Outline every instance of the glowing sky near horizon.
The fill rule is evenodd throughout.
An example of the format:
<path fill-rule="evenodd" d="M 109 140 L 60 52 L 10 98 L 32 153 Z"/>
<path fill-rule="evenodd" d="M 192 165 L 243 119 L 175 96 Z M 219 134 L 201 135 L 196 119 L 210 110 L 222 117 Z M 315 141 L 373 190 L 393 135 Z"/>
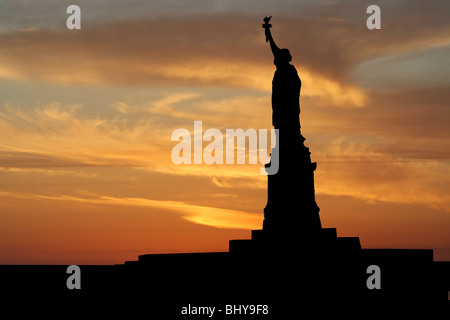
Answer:
<path fill-rule="evenodd" d="M 273 34 L 278 46 L 289 48 L 302 81 L 301 104 L 302 131 L 318 168 L 315 176 L 317 200 L 323 227 L 336 227 L 339 236 L 359 236 L 363 247 L 433 248 L 437 259 L 450 259 L 450 136 L 449 132 L 450 70 L 450 40 L 449 3 L 445 1 L 378 1 L 382 11 L 382 30 L 367 30 L 366 23 L 368 1 L 223 1 L 150 1 L 76 1 L 82 11 L 82 30 L 68 30 L 65 26 L 69 1 L 2 1 L 0 16 L 0 264 L 82 264 L 121 263 L 145 253 L 211 251 L 227 251 L 228 239 L 249 238 L 251 229 L 262 227 L 262 211 L 266 202 L 266 177 L 258 175 L 261 165 L 176 165 L 171 162 L 171 132 L 178 127 L 193 130 L 193 120 L 203 120 L 203 128 L 271 129 L 270 94 L 274 65 L 261 25 L 264 15 L 272 15 Z"/>

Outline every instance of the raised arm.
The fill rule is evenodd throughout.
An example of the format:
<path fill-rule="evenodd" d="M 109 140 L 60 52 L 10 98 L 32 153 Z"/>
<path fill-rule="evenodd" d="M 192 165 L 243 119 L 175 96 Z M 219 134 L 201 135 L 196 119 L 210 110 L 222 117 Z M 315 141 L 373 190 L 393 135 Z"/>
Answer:
<path fill-rule="evenodd" d="M 278 46 L 275 43 L 271 34 L 271 33 L 270 29 L 266 28 L 265 30 L 266 38 L 266 42 L 267 40 L 270 44 L 271 49 L 274 56 L 274 57 L 277 56 L 280 50 Z"/>
<path fill-rule="evenodd" d="M 266 17 L 262 20 L 265 22 L 262 26 L 265 30 L 266 40 L 267 43 L 268 41 L 270 44 L 271 49 L 274 56 L 274 57 L 277 56 L 280 50 L 274 41 L 270 31 L 271 25 L 269 22 L 271 18 L 271 16 L 270 17 Z"/>

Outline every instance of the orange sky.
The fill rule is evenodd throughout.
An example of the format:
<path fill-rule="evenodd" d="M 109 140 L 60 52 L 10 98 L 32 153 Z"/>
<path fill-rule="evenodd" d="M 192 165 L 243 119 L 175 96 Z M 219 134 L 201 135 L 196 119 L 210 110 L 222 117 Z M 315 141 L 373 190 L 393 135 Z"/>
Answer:
<path fill-rule="evenodd" d="M 260 165 L 176 165 L 171 162 L 171 132 L 179 127 L 193 131 L 194 120 L 203 120 L 203 129 L 271 129 L 271 83 L 274 70 L 273 60 L 261 27 L 263 16 L 272 14 L 273 34 L 278 46 L 289 48 L 302 81 L 301 106 L 302 131 L 318 168 L 315 175 L 317 200 L 323 227 L 336 227 L 339 236 L 359 236 L 364 248 L 434 248 L 436 259 L 450 260 L 450 162 L 449 145 L 450 27 L 447 1 L 402 1 L 382 3 L 382 30 L 368 30 L 365 25 L 367 1 L 256 1 L 172 1 L 129 1 L 125 8 L 119 0 L 77 1 L 82 11 L 82 30 L 67 30 L 65 25 L 67 1 L 49 1 L 8 1 L 0 14 L 0 211 L 0 264 L 111 264 L 136 259 L 140 253 L 226 251 L 230 239 L 250 237 L 250 229 L 261 228 L 266 197 L 266 177 L 259 175 Z"/>

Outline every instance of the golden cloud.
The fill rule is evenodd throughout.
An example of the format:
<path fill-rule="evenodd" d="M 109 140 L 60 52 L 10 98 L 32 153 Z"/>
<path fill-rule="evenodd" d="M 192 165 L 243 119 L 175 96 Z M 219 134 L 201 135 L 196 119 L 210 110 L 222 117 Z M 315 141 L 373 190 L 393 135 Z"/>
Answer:
<path fill-rule="evenodd" d="M 263 41 L 257 41 L 261 36 L 248 27 L 248 22 L 237 20 L 232 31 L 225 27 L 219 22 L 203 16 L 205 25 L 210 27 L 199 30 L 188 21 L 168 20 L 151 20 L 119 22 L 96 26 L 76 34 L 43 30 L 35 30 L 31 32 L 19 32 L 0 35 L 0 40 L 4 44 L 0 50 L 0 77 L 56 83 L 92 85 L 181 86 L 215 86 L 247 88 L 265 92 L 271 92 L 271 80 L 274 69 L 270 51 Z M 298 68 L 304 83 L 303 95 L 322 99 L 323 104 L 336 105 L 342 107 L 360 107 L 365 105 L 367 98 L 364 92 L 347 82 L 344 77 L 339 78 L 328 75 L 329 70 L 317 68 L 321 65 L 308 62 L 315 53 L 304 57 L 305 53 L 297 44 L 293 50 L 300 52 L 300 59 L 294 61 Z M 239 32 L 239 37 L 226 37 L 226 32 Z"/>
<path fill-rule="evenodd" d="M 266 178 L 258 173 L 263 165 L 174 165 L 170 159 L 170 152 L 173 145 L 169 140 L 171 127 L 160 127 L 147 118 L 143 118 L 133 126 L 123 126 L 123 119 L 115 118 L 110 121 L 99 119 L 84 119 L 76 116 L 82 105 L 65 105 L 54 103 L 46 106 L 35 107 L 29 112 L 25 112 L 22 108 L 9 105 L 0 112 L 0 130 L 9 133 L 3 137 L 1 144 L 2 152 L 1 171 L 5 173 L 60 175 L 81 175 L 60 169 L 46 169 L 50 166 L 105 166 L 138 167 L 142 170 L 180 177 L 207 178 L 210 184 L 222 189 L 242 188 L 264 190 L 266 186 Z M 353 141 L 343 135 L 321 145 L 312 145 L 314 161 L 318 161 L 320 167 L 316 173 L 318 194 L 349 196 L 370 201 L 422 204 L 450 211 L 450 200 L 444 172 L 448 172 L 448 166 L 445 162 L 432 160 L 409 160 L 389 153 L 389 146 L 377 146 L 372 144 Z M 152 111 L 170 114 L 175 103 L 198 96 L 194 94 L 176 94 L 159 99 Z M 212 221 L 212 219 L 198 215 L 193 216 L 193 211 L 189 211 L 190 221 Z M 225 223 L 234 214 L 227 211 L 225 203 L 224 211 L 217 213 Z M 213 112 L 222 111 L 220 103 Z M 126 203 L 139 203 L 127 198 Z M 214 117 L 220 117 L 220 113 L 217 113 Z"/>
<path fill-rule="evenodd" d="M 178 201 L 162 200 L 155 200 L 143 198 L 114 197 L 102 195 L 89 194 L 89 197 L 85 197 L 66 195 L 55 195 L 25 194 L 16 194 L 1 192 L 0 196 L 12 198 L 29 199 L 40 199 L 54 201 L 76 202 L 97 204 L 110 205 L 119 205 L 166 209 L 170 210 L 177 213 L 184 219 L 193 223 L 210 226 L 218 228 L 241 229 L 255 229 L 260 227 L 262 223 L 262 215 L 236 210 L 190 204 Z"/>
<path fill-rule="evenodd" d="M 323 164 L 319 160 L 316 176 L 316 193 L 337 196 L 349 196 L 371 202 L 383 202 L 426 205 L 433 208 L 450 212 L 450 190 L 447 177 L 449 170 L 447 162 L 432 160 L 408 160 L 396 158 L 389 154 L 380 152 L 379 148 L 366 144 L 357 144 L 353 142 L 345 142 L 341 139 L 335 139 L 327 150 L 318 153 L 319 159 L 324 159 Z"/>

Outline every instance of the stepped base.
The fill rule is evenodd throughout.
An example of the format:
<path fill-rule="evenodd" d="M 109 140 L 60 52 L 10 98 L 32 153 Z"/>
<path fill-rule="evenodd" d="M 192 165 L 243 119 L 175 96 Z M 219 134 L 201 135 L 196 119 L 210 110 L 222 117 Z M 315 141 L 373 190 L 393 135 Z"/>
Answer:
<path fill-rule="evenodd" d="M 337 237 L 337 233 L 335 228 L 325 228 L 316 232 L 308 234 L 271 233 L 264 230 L 252 230 L 252 239 L 247 239 L 229 240 L 229 253 L 235 255 L 264 255 L 277 252 L 283 254 L 288 252 L 295 255 L 296 252 L 316 254 L 338 254 L 352 253 L 356 255 L 361 249 L 361 245 L 358 237 Z"/>

